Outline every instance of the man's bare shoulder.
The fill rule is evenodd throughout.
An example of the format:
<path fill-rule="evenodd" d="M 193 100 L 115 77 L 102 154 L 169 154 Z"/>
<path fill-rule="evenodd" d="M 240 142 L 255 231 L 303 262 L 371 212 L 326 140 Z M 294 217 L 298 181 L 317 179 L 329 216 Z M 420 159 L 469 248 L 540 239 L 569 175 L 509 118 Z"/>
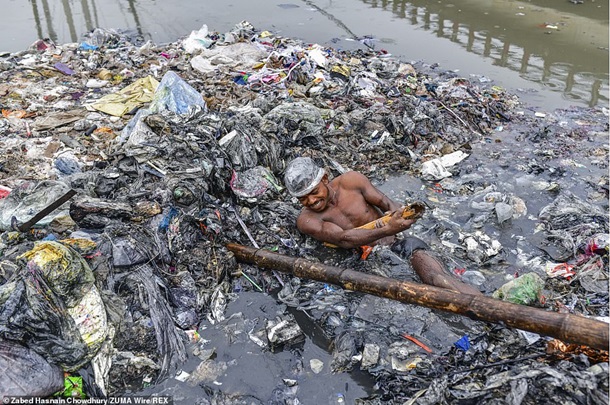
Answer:
<path fill-rule="evenodd" d="M 307 233 L 311 233 L 311 231 L 319 228 L 322 222 L 321 215 L 311 210 L 304 208 L 301 212 L 297 218 L 296 224 L 298 229 L 302 232 Z"/>
<path fill-rule="evenodd" d="M 348 189 L 358 189 L 364 187 L 371 182 L 365 176 L 359 172 L 353 171 L 349 171 L 339 176 L 335 180 L 339 183 L 338 185 L 343 188 Z"/>

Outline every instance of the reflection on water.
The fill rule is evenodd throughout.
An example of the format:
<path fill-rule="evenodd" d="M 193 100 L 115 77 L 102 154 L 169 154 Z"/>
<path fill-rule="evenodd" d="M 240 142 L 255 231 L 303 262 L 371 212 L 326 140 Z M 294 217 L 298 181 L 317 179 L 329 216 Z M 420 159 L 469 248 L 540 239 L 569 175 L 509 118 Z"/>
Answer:
<path fill-rule="evenodd" d="M 372 7 L 390 11 L 396 16 L 407 21 L 412 25 L 460 45 L 469 52 L 492 59 L 496 65 L 518 72 L 523 78 L 563 92 L 567 98 L 584 100 L 589 106 L 608 105 L 608 2 L 589 3 L 588 7 L 552 0 L 538 0 L 527 2 L 499 0 L 494 1 L 465 0 L 454 3 L 447 1 L 432 2 L 424 0 L 360 0 Z"/>
<path fill-rule="evenodd" d="M 449 0 L 359 0 L 368 8 L 374 8 L 410 25 L 412 30 L 420 30 L 450 42 L 468 52 L 493 61 L 494 65 L 517 72 L 522 79 L 541 84 L 546 88 L 562 94 L 566 99 L 591 106 L 608 105 L 608 0 L 588 0 L 582 4 L 574 4 L 566 0 L 461 0 L 454 3 Z M 357 0 L 306 0 L 260 5 L 260 9 L 239 0 L 233 0 L 225 4 L 190 4 L 172 1 L 162 4 L 151 0 L 104 2 L 97 0 L 29 0 L 33 20 L 38 38 L 48 37 L 59 43 L 79 41 L 83 33 L 97 27 L 108 28 L 129 27 L 148 39 L 161 35 L 172 41 L 198 27 L 187 27 L 180 17 L 195 19 L 218 18 L 212 12 L 227 8 L 226 18 L 249 19 L 247 15 L 238 17 L 237 11 L 264 14 L 251 16 L 254 20 L 267 21 L 271 27 L 279 25 L 279 19 L 287 19 L 281 22 L 297 27 L 304 24 L 297 19 L 290 21 L 285 14 L 268 12 L 274 8 L 290 5 L 294 15 L 310 20 L 311 9 L 333 16 L 333 24 L 349 33 L 358 27 L 349 27 L 341 21 L 348 21 Z M 416 48 L 421 44 L 407 44 Z M 325 30 L 320 25 L 315 30 Z"/>
<path fill-rule="evenodd" d="M 69 33 L 69 42 L 78 42 L 81 36 L 77 27 L 79 23 L 75 21 L 74 16 L 81 16 L 87 33 L 97 27 L 106 28 L 116 28 L 114 27 L 106 27 L 100 23 L 99 12 L 99 7 L 95 0 L 82 0 L 78 1 L 70 0 L 61 0 L 60 4 L 52 0 L 28 0 L 32 8 L 32 13 L 35 23 L 38 38 L 49 38 L 57 42 L 68 42 L 68 40 L 60 41 L 60 37 L 57 33 L 53 23 L 68 27 Z M 130 15 L 133 19 L 133 23 L 131 27 L 136 30 L 139 34 L 143 34 L 135 0 L 126 0 L 127 7 L 121 6 L 122 12 L 124 16 Z M 66 19 L 58 19 L 56 7 L 61 9 L 60 16 Z M 107 2 L 101 2 L 99 6 L 108 7 Z"/>

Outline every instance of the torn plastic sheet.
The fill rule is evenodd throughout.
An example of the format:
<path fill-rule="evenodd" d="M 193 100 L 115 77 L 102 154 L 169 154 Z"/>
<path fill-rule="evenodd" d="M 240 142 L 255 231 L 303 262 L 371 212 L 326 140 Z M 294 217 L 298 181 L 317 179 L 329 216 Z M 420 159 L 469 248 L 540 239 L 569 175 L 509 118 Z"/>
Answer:
<path fill-rule="evenodd" d="M 52 129 L 66 125 L 79 120 L 83 118 L 84 114 L 82 110 L 72 110 L 70 111 L 65 111 L 51 112 L 43 116 L 36 119 L 31 128 L 38 131 L 42 131 Z"/>
<path fill-rule="evenodd" d="M 150 103 L 153 99 L 155 91 L 160 83 L 153 77 L 149 75 L 143 78 L 137 80 L 131 84 L 115 93 L 104 96 L 90 106 L 97 110 L 111 115 L 120 117 L 136 108 Z"/>
<path fill-rule="evenodd" d="M 200 54 L 191 59 L 191 65 L 194 69 L 202 73 L 210 73 L 221 68 L 231 68 L 238 65 L 243 68 L 250 68 L 255 64 L 267 57 L 267 53 L 263 51 L 256 45 L 244 42 L 237 43 L 225 46 L 219 46 L 209 49 L 203 49 Z"/>
<path fill-rule="evenodd" d="M 59 181 L 45 180 L 40 182 L 30 181 L 25 182 L 14 188 L 6 198 L 0 199 L 0 229 L 5 230 L 12 230 L 12 218 L 15 217 L 18 225 L 26 222 L 39 212 L 68 192 L 70 189 L 68 185 Z M 63 216 L 67 214 L 67 210 L 60 208 L 41 219 L 35 226 L 40 227 L 48 225 L 53 219 L 59 216 Z M 68 206 L 67 202 L 64 207 Z"/>
<path fill-rule="evenodd" d="M 575 246 L 585 246 L 588 238 L 598 233 L 607 234 L 609 229 L 609 213 L 605 212 L 599 207 L 581 199 L 572 193 L 566 192 L 560 195 L 550 204 L 542 208 L 539 215 L 539 219 L 546 227 L 549 233 L 562 231 L 567 233 L 574 241 Z"/>
<path fill-rule="evenodd" d="M 69 251 L 73 258 L 79 255 L 67 248 L 59 248 L 60 244 L 55 242 L 43 242 L 36 253 L 32 252 L 28 265 L 28 271 L 22 271 L 16 280 L 0 286 L 1 309 L 0 314 L 0 335 L 6 339 L 22 342 L 49 361 L 59 365 L 69 371 L 78 369 L 91 359 L 99 349 L 107 334 L 106 312 L 93 283 L 91 272 L 76 260 L 76 264 L 61 254 Z M 59 250 L 46 251 L 43 246 L 57 246 Z M 87 280 L 87 273 L 91 276 L 91 280 Z M 64 301 L 71 303 L 68 307 Z"/>
<path fill-rule="evenodd" d="M 236 169 L 241 170 L 245 170 L 253 168 L 258 164 L 258 157 L 254 139 L 250 135 L 233 130 L 229 133 L 219 140 L 219 145 L 227 153 Z"/>
<path fill-rule="evenodd" d="M 273 109 L 263 117 L 278 126 L 280 133 L 293 142 L 298 145 L 310 145 L 323 143 L 320 137 L 325 125 L 324 120 L 318 108 L 309 103 L 301 101 L 290 103 L 284 102 Z"/>
<path fill-rule="evenodd" d="M 34 396 L 47 397 L 62 389 L 64 385 L 63 371 L 59 366 L 50 364 L 40 355 L 30 349 L 15 342 L 0 340 L 0 367 L 3 371 L 0 374 L 0 397 L 5 398 L 12 396 L 16 397 L 23 396 Z"/>
<path fill-rule="evenodd" d="M 421 166 L 421 177 L 426 180 L 440 180 L 444 178 L 452 176 L 452 173 L 448 169 L 467 158 L 469 155 L 461 151 L 456 151 L 438 158 L 426 161 Z"/>
<path fill-rule="evenodd" d="M 144 294 L 143 298 L 150 311 L 150 318 L 153 324 L 155 332 L 158 353 L 160 357 L 160 369 L 158 380 L 160 381 L 166 378 L 171 372 L 175 372 L 179 365 L 186 360 L 186 350 L 183 338 L 174 324 L 171 311 L 159 288 L 164 284 L 153 274 L 152 268 L 147 265 L 141 265 L 135 270 L 127 275 L 141 285 L 144 289 Z"/>

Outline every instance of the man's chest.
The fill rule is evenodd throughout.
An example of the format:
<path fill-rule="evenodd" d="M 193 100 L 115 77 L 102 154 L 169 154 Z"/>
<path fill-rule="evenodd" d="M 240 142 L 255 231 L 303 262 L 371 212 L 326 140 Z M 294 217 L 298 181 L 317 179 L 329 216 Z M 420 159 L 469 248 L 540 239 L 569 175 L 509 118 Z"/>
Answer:
<path fill-rule="evenodd" d="M 359 226 L 378 218 L 379 214 L 377 210 L 369 204 L 366 201 L 360 193 L 342 193 L 337 205 L 331 207 L 326 211 L 323 220 L 334 223 L 344 229 L 351 229 Z"/>

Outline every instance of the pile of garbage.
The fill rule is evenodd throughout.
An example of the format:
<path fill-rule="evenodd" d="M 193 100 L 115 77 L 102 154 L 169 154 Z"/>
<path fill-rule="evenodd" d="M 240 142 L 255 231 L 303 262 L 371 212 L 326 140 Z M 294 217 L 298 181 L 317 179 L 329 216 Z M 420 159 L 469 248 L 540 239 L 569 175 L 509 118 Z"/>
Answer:
<path fill-rule="evenodd" d="M 43 38 L 24 51 L 0 56 L 0 289 L 0 363 L 8 373 L 0 378 L 1 395 L 67 395 L 64 371 L 83 380 L 82 396 L 121 395 L 167 385 L 167 381 L 187 382 L 205 389 L 198 403 L 309 403 L 298 391 L 298 378 L 283 380 L 281 392 L 261 398 L 247 392 L 230 392 L 215 383 L 230 366 L 214 358 L 204 329 L 233 324 L 244 315 L 226 313 L 231 304 L 250 291 L 273 295 L 281 310 L 258 325 L 241 318 L 225 345 L 247 341 L 263 353 L 302 346 L 306 334 L 291 310 L 307 314 L 332 344 L 332 374 L 360 369 L 376 381 L 368 396 L 357 403 L 456 403 L 461 401 L 535 403 L 542 397 L 563 403 L 600 403 L 608 400 L 608 353 L 521 331 L 444 315 L 430 310 L 348 291 L 239 263 L 225 245 L 232 242 L 405 280 L 416 280 L 407 262 L 381 247 L 365 262 L 352 252 L 333 251 L 300 234 L 294 226 L 301 206 L 285 190 L 281 181 L 286 163 L 296 156 L 311 156 L 335 176 L 350 170 L 360 171 L 377 184 L 405 175 L 417 180 L 418 188 L 404 188 L 394 199 L 426 201 L 429 213 L 411 229 L 448 260 L 448 270 L 495 298 L 608 320 L 608 110 L 575 108 L 545 115 L 522 106 L 517 97 L 487 81 L 481 83 L 424 63 L 407 63 L 374 49 L 336 50 L 261 31 L 244 21 L 225 34 L 203 28 L 178 41 L 160 46 L 115 30 L 95 29 L 79 43 L 59 45 Z M 513 184 L 503 188 L 496 169 L 510 170 Z M 194 357 L 202 360 L 195 370 L 184 372 L 185 363 Z M 315 372 L 318 363 L 302 364 Z"/>

